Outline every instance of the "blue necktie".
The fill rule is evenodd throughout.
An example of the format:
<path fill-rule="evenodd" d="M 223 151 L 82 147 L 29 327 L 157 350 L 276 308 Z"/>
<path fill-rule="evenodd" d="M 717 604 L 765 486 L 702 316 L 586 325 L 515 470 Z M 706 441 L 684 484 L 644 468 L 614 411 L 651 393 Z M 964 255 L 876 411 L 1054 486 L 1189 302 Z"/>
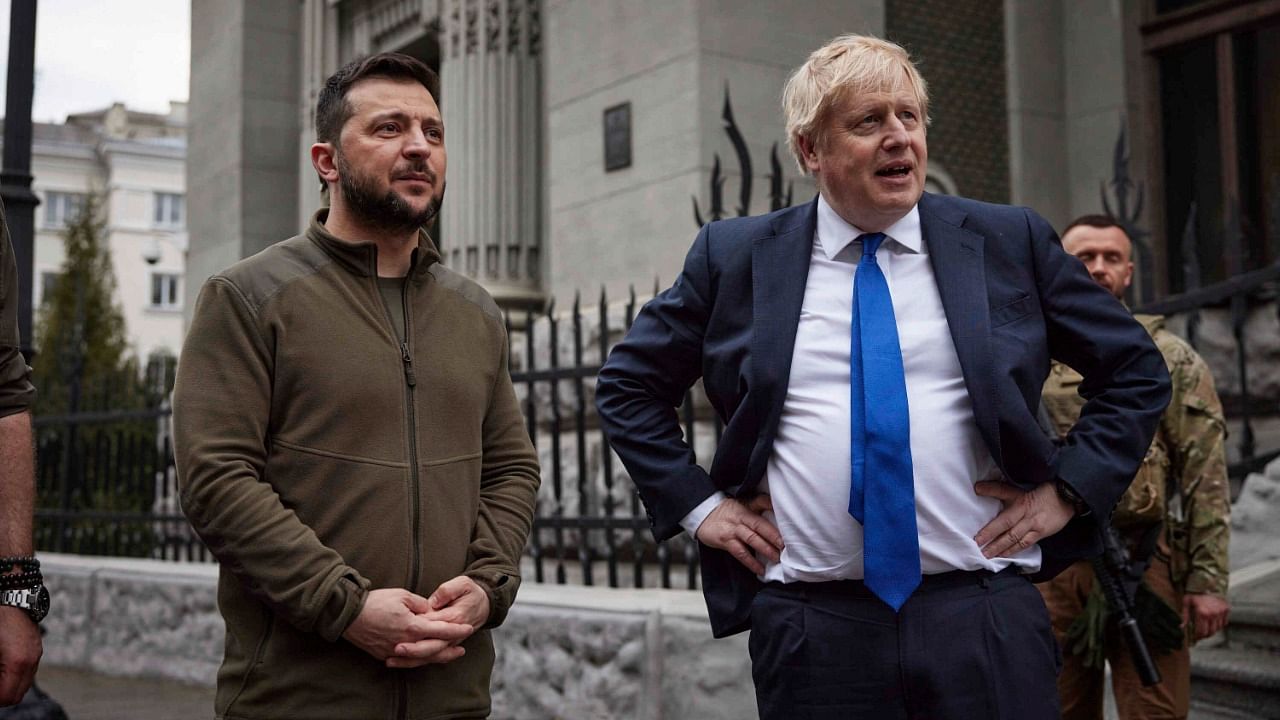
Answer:
<path fill-rule="evenodd" d="M 864 252 L 855 273 L 851 332 L 850 383 L 851 401 L 851 486 L 849 512 L 864 528 L 864 583 L 897 612 L 921 581 L 909 428 L 909 417 L 902 357 L 890 292 L 884 275 L 874 256 L 886 236 L 880 232 L 860 236 Z"/>

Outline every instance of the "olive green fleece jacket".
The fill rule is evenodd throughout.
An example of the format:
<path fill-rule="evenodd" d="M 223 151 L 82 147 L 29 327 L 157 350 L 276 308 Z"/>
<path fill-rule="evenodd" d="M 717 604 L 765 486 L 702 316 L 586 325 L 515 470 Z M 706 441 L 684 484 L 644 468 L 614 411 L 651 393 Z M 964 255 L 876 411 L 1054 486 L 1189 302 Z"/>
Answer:
<path fill-rule="evenodd" d="M 218 718 L 413 718 L 487 717 L 493 648 L 488 630 L 479 630 L 464 643 L 466 654 L 452 663 L 393 671 L 340 637 L 372 588 L 405 588 L 425 597 L 447 579 L 466 573 L 489 592 L 492 611 L 489 628 L 503 621 L 519 586 L 518 561 L 530 530 L 540 470 L 508 375 L 506 331 L 496 304 L 478 285 L 440 265 L 438 252 L 423 232 L 405 283 L 406 342 L 400 344 L 377 285 L 375 245 L 342 242 L 325 231 L 321 210 L 305 234 L 279 243 L 209 279 L 200 293 L 180 362 L 174 397 L 175 447 L 182 505 L 193 526 L 221 564 L 217 601 L 226 625 L 225 655 L 218 676 L 215 706 Z"/>

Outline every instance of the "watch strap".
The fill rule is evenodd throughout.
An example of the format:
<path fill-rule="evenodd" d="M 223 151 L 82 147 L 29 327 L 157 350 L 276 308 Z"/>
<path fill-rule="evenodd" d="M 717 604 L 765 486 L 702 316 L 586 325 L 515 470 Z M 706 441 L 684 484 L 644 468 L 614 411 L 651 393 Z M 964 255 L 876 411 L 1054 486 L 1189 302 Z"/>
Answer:
<path fill-rule="evenodd" d="M 8 606 L 17 608 L 26 612 L 34 622 L 38 623 L 42 621 L 49 609 L 49 597 L 48 590 L 42 584 L 37 586 L 18 589 L 8 589 L 0 590 L 0 606 Z"/>
<path fill-rule="evenodd" d="M 1088 504 L 1083 498 L 1075 489 L 1062 479 L 1057 479 L 1054 484 L 1057 495 L 1065 502 L 1072 506 L 1077 517 L 1083 517 L 1087 516 L 1091 513 L 1091 509 Z"/>

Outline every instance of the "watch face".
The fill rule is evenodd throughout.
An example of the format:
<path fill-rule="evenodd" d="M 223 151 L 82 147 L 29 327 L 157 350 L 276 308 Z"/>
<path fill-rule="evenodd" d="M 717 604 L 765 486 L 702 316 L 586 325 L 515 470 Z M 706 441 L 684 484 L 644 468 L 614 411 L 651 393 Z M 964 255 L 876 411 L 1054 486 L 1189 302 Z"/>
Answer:
<path fill-rule="evenodd" d="M 42 621 L 48 614 L 50 607 L 50 595 L 47 588 L 43 584 L 39 586 L 34 606 L 30 609 L 33 619 L 38 623 Z"/>

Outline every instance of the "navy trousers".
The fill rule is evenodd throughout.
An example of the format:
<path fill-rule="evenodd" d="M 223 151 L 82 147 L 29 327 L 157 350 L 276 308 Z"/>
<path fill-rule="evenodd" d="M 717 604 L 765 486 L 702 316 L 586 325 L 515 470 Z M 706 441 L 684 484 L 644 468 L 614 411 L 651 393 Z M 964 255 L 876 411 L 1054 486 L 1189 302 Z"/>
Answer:
<path fill-rule="evenodd" d="M 749 647 L 761 720 L 846 720 L 865 717 L 880 720 L 1046 720 L 1060 718 L 1056 679 L 1062 661 L 1040 593 L 1023 577 L 1010 570 L 997 574 L 984 571 L 928 575 L 897 615 L 858 581 L 767 584 L 754 599 Z"/>

